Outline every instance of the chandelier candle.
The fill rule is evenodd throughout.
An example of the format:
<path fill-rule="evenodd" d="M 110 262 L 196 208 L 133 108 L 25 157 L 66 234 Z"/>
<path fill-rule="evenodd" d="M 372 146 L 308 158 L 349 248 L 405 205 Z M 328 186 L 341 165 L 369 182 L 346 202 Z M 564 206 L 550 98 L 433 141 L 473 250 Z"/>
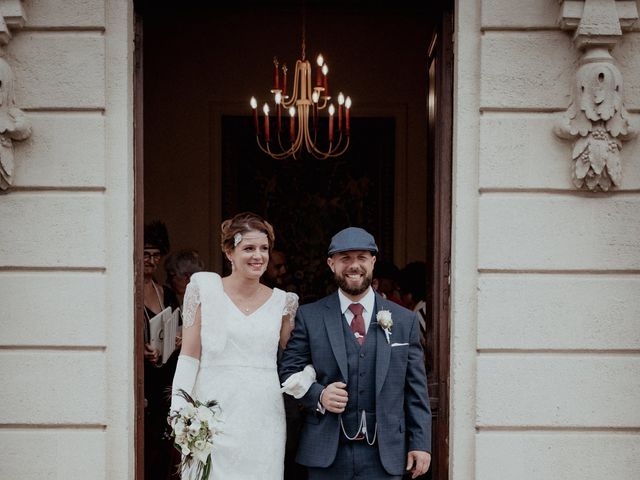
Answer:
<path fill-rule="evenodd" d="M 329 70 L 327 64 L 325 63 L 322 68 L 322 71 L 324 79 L 323 83 L 324 85 L 324 93 L 323 97 L 329 99 L 328 82 L 328 72 Z"/>
<path fill-rule="evenodd" d="M 293 142 L 295 137 L 295 108 L 290 106 L 289 110 L 290 118 L 290 138 L 291 142 Z"/>
<path fill-rule="evenodd" d="M 332 103 L 329 107 L 328 111 L 329 115 L 329 127 L 328 136 L 330 144 L 333 142 L 334 128 L 333 123 L 334 125 L 334 117 L 335 109 L 333 104 Z"/>
<path fill-rule="evenodd" d="M 317 67 L 316 72 L 316 87 L 322 87 L 323 83 L 322 82 L 322 69 L 324 64 L 324 60 L 322 54 L 319 54 L 316 60 Z"/>
<path fill-rule="evenodd" d="M 265 140 L 268 144 L 270 142 L 269 121 L 269 108 L 268 104 L 265 103 L 264 108 L 263 106 L 264 116 L 264 132 Z"/>
<path fill-rule="evenodd" d="M 287 72 L 288 70 L 286 64 L 283 64 L 282 68 L 283 74 L 283 79 L 282 96 L 283 100 L 288 98 L 286 94 L 287 88 Z"/>
<path fill-rule="evenodd" d="M 251 107 L 253 111 L 253 115 L 255 127 L 256 135 L 260 134 L 259 133 L 259 124 L 257 110 L 257 101 L 254 96 L 253 98 L 252 96 L 250 103 Z"/>
<path fill-rule="evenodd" d="M 281 110 L 282 96 L 280 92 L 281 91 L 277 91 L 275 95 L 276 110 L 277 116 L 277 131 L 279 135 L 281 132 Z"/>
<path fill-rule="evenodd" d="M 343 131 L 343 123 L 342 118 L 343 110 L 343 106 L 345 102 L 344 96 L 341 91 L 338 96 L 338 129 L 341 134 Z"/>
<path fill-rule="evenodd" d="M 312 95 L 312 101 L 313 103 L 312 108 L 313 124 L 314 132 L 317 131 L 317 123 L 318 109 L 319 95 L 318 90 L 314 90 L 314 91 Z"/>
<path fill-rule="evenodd" d="M 279 72 L 278 65 L 279 65 L 278 61 L 276 57 L 275 56 L 273 60 L 274 66 L 274 87 L 273 92 L 275 92 L 279 90 Z"/>
<path fill-rule="evenodd" d="M 346 115 L 346 134 L 348 138 L 350 134 L 350 118 L 351 98 L 347 97 L 345 101 Z"/>

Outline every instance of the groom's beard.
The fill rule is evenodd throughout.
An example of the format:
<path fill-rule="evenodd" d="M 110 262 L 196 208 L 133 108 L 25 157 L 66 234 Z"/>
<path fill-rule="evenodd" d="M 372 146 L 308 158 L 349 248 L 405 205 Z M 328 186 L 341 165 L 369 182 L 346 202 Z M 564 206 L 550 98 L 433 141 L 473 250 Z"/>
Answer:
<path fill-rule="evenodd" d="M 361 294 L 368 289 L 372 282 L 372 274 L 367 275 L 366 271 L 358 270 L 356 271 L 345 272 L 343 275 L 334 274 L 335 281 L 340 289 L 344 292 L 349 295 L 356 296 Z M 359 273 L 364 275 L 359 285 L 349 285 L 349 284 L 346 278 L 346 275 L 351 273 Z"/>

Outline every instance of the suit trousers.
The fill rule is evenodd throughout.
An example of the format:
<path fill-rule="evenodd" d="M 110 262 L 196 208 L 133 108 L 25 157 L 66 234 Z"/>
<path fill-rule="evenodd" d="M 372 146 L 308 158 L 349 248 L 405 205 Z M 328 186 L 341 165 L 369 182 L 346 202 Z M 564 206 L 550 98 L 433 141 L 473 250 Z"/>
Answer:
<path fill-rule="evenodd" d="M 377 443 L 372 446 L 368 445 L 366 441 L 351 441 L 339 444 L 335 460 L 328 468 L 308 468 L 308 476 L 309 480 L 349 480 L 356 479 L 379 480 L 399 480 L 403 477 L 397 476 L 389 475 L 382 465 L 380 460 Z"/>

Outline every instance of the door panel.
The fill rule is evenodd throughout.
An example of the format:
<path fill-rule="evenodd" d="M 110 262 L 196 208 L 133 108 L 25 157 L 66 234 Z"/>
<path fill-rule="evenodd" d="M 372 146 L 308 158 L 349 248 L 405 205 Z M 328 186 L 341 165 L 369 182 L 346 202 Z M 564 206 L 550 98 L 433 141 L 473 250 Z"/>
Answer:
<path fill-rule="evenodd" d="M 449 354 L 450 330 L 449 283 L 451 246 L 451 170 L 453 66 L 452 38 L 453 30 L 453 13 L 451 7 L 443 6 L 440 23 L 436 26 L 429 49 L 428 68 L 427 124 L 428 128 L 428 234 L 429 246 L 427 254 L 428 261 L 426 333 L 425 347 L 430 397 L 433 414 L 433 438 L 432 466 L 425 478 L 444 480 L 448 479 L 449 392 Z"/>

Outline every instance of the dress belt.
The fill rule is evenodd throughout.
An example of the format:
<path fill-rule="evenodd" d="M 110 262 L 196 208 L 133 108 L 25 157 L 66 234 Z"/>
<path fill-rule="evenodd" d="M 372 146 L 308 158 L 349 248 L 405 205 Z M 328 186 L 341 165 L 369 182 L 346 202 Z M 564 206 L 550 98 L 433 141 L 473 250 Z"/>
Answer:
<path fill-rule="evenodd" d="M 277 366 L 273 365 L 257 364 L 256 365 L 242 364 L 227 363 L 213 362 L 201 361 L 201 368 L 206 367 L 216 367 L 239 368 L 248 368 L 266 370 L 277 370 Z"/>

